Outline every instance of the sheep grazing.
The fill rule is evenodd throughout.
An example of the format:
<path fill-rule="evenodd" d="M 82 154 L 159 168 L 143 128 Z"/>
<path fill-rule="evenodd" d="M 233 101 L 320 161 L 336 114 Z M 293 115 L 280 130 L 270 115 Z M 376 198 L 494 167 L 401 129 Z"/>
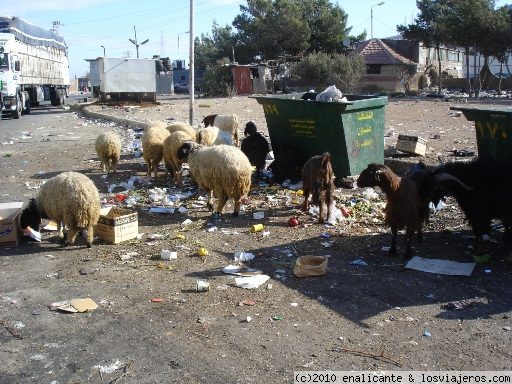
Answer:
<path fill-rule="evenodd" d="M 479 255 L 482 251 L 482 235 L 490 233 L 490 224 L 492 219 L 500 219 L 504 227 L 504 240 L 512 241 L 512 201 L 509 194 L 512 189 L 512 181 L 510 177 L 512 173 L 512 164 L 488 159 L 477 159 L 467 163 L 459 162 L 445 163 L 434 169 L 432 175 L 433 201 L 436 205 L 445 195 L 452 195 L 465 215 L 475 236 L 474 245 L 474 254 Z"/>
<path fill-rule="evenodd" d="M 391 227 L 392 237 L 392 243 L 389 252 L 390 256 L 396 256 L 396 242 L 398 230 L 405 228 L 406 244 L 406 248 L 404 256 L 407 259 L 411 257 L 411 239 L 416 231 L 418 235 L 418 241 L 422 241 L 422 227 L 428 216 L 429 209 L 428 204 L 428 199 L 420 192 L 419 187 L 423 182 L 423 178 L 420 172 L 424 172 L 428 174 L 427 170 L 418 169 L 413 172 L 409 172 L 403 177 L 399 177 L 386 165 L 371 163 L 362 172 L 357 180 L 357 187 L 374 187 L 379 186 L 386 195 L 385 219 L 385 223 Z"/>
<path fill-rule="evenodd" d="M 163 144 L 165 140 L 170 134 L 168 130 L 160 124 L 156 123 L 151 125 L 145 129 L 142 139 L 143 157 L 147 164 L 147 175 L 150 176 L 153 171 L 155 179 L 157 178 L 158 168 L 158 164 L 163 160 Z"/>
<path fill-rule="evenodd" d="M 193 141 L 189 134 L 183 131 L 176 131 L 171 134 L 164 140 L 163 147 L 163 157 L 166 168 L 173 177 L 180 187 L 182 186 L 181 165 L 184 161 L 178 159 L 177 156 L 178 149 L 186 142 Z"/>
<path fill-rule="evenodd" d="M 234 142 L 236 146 L 239 146 L 239 137 L 238 132 L 239 122 L 238 117 L 234 114 L 213 114 L 205 117 L 202 121 L 205 127 L 214 126 L 227 133 L 230 135 L 232 142 Z"/>
<path fill-rule="evenodd" d="M 323 212 L 323 208 L 324 202 L 327 207 L 327 220 L 329 219 L 332 205 L 334 201 L 333 193 L 335 188 L 334 183 L 334 178 L 335 178 L 332 167 L 330 154 L 327 152 L 323 154 L 311 157 L 304 165 L 302 171 L 302 176 L 304 199 L 302 206 L 302 210 L 308 212 L 309 196 L 312 193 L 312 203 L 319 206 L 319 223 L 324 223 Z"/>
<path fill-rule="evenodd" d="M 116 172 L 117 165 L 120 159 L 121 151 L 121 140 L 118 134 L 114 132 L 106 132 L 98 136 L 95 142 L 95 146 L 97 154 L 101 161 L 101 164 L 103 171 L 107 170 L 107 175 L 111 172 Z"/>
<path fill-rule="evenodd" d="M 67 244 L 73 244 L 79 231 L 86 229 L 86 240 L 88 248 L 92 246 L 94 229 L 100 215 L 100 200 L 98 190 L 92 181 L 85 175 L 75 172 L 64 172 L 46 181 L 42 186 L 36 198 L 30 200 L 28 206 L 23 209 L 20 218 L 20 226 L 23 230 L 29 227 L 38 231 L 42 218 L 55 220 L 58 224 L 58 237 Z M 63 226 L 68 230 L 64 239 Z"/>
<path fill-rule="evenodd" d="M 207 126 L 209 127 L 199 129 L 197 132 L 196 139 L 197 143 L 206 146 L 220 145 L 221 144 L 232 145 L 233 143 L 232 138 L 230 133 L 225 132 L 214 126 Z"/>
<path fill-rule="evenodd" d="M 249 121 L 246 125 L 244 132 L 245 137 L 241 144 L 241 150 L 248 158 L 250 162 L 256 169 L 256 176 L 261 177 L 261 172 L 265 167 L 266 158 L 270 148 L 267 139 L 257 131 L 256 125 L 253 121 Z"/>
<path fill-rule="evenodd" d="M 227 201 L 231 197 L 234 201 L 234 210 L 233 215 L 237 216 L 240 210 L 241 200 L 247 196 L 250 190 L 251 182 L 252 167 L 249 161 L 245 155 L 240 149 L 233 146 L 225 145 L 221 145 L 209 147 L 205 147 L 192 142 L 187 142 L 182 145 L 178 151 L 178 159 L 188 162 L 191 175 L 203 191 L 207 193 L 208 197 L 208 209 L 213 210 L 212 199 L 212 191 L 218 199 L 217 209 L 214 213 L 215 216 L 220 216 Z"/>
<path fill-rule="evenodd" d="M 196 137 L 197 133 L 194 127 L 193 127 L 187 123 L 177 122 L 176 123 L 172 123 L 166 126 L 166 128 L 169 132 L 171 134 L 177 131 L 182 131 L 186 133 L 190 136 L 192 140 L 196 140 Z"/>

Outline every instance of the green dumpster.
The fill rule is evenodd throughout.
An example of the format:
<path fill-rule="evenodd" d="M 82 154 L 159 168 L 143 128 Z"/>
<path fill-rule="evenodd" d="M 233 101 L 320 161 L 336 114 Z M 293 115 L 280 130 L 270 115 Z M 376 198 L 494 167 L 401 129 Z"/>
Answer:
<path fill-rule="evenodd" d="M 347 98 L 347 102 L 322 102 L 301 100 L 302 93 L 275 96 L 258 96 L 254 97 L 263 107 L 275 161 L 279 162 L 283 157 L 295 156 L 294 162 L 300 167 L 312 156 L 328 151 L 331 155 L 335 176 L 339 179 L 344 177 L 360 174 L 370 162 L 384 163 L 384 128 L 385 112 L 384 108 L 387 103 L 387 97 L 380 97 L 356 95 L 343 95 Z M 298 175 L 293 169 L 288 169 L 289 173 L 280 178 L 293 178 Z"/>
<path fill-rule="evenodd" d="M 454 106 L 449 109 L 461 111 L 468 121 L 475 121 L 475 126 L 478 151 L 478 156 L 482 158 L 492 159 L 501 161 L 512 162 L 512 108 L 508 107 L 478 106 Z"/>

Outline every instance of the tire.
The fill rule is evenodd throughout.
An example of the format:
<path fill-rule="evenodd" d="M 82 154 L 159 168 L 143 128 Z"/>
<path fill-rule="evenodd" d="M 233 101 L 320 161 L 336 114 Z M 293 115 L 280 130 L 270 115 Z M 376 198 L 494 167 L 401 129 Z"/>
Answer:
<path fill-rule="evenodd" d="M 19 119 L 21 115 L 21 108 L 22 110 L 21 101 L 19 95 L 17 95 L 16 98 L 16 108 L 13 112 L 12 110 L 12 118 L 15 119 Z"/>

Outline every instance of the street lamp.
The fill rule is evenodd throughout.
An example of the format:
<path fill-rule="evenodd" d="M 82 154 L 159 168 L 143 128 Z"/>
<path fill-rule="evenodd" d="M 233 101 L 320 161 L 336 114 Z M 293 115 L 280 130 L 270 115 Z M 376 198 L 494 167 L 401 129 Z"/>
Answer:
<path fill-rule="evenodd" d="M 371 6 L 371 39 L 373 39 L 373 7 L 376 6 L 382 6 L 385 2 L 383 1 L 378 3 L 377 3 Z"/>
<path fill-rule="evenodd" d="M 148 42 L 150 40 L 148 39 L 147 39 L 140 43 L 139 44 L 137 40 L 136 29 L 134 25 L 134 29 L 135 39 L 130 39 L 128 40 L 136 46 L 137 59 L 138 57 L 139 59 L 139 46 L 144 44 Z"/>
<path fill-rule="evenodd" d="M 102 44 L 102 46 L 99 46 L 103 48 L 104 55 L 103 55 L 105 58 L 106 54 L 105 48 Z"/>

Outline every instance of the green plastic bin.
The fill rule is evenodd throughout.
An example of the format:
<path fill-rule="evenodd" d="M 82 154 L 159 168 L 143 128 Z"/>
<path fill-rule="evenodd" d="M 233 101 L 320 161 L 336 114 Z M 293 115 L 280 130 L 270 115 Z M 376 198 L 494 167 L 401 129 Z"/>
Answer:
<path fill-rule="evenodd" d="M 327 151 L 331 154 L 333 169 L 336 177 L 340 179 L 347 176 L 358 175 L 372 162 L 379 163 L 384 163 L 384 135 L 385 107 L 388 101 L 387 97 L 381 97 L 354 95 L 343 95 L 347 98 L 347 102 L 322 102 L 301 100 L 302 93 L 274 96 L 258 96 L 254 97 L 263 107 L 275 160 L 279 161 L 281 157 L 293 155 L 300 168 L 311 157 Z M 293 178 L 297 175 L 292 168 L 286 178 Z"/>
<path fill-rule="evenodd" d="M 467 120 L 475 122 L 476 137 L 479 157 L 484 158 L 508 162 L 512 163 L 512 107 L 472 106 L 454 106 L 449 109 L 460 111 L 463 113 Z"/>

